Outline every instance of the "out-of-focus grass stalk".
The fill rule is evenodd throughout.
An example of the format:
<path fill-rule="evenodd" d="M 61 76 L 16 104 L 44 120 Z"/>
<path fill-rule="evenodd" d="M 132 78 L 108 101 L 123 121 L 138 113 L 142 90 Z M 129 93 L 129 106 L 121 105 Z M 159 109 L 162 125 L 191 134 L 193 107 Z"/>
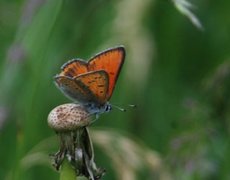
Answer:
<path fill-rule="evenodd" d="M 190 20 L 193 24 L 194 25 L 199 29 L 202 30 L 204 29 L 200 21 L 196 16 L 191 10 L 194 6 L 193 5 L 193 4 L 186 0 L 172 0 L 172 1 L 177 9 Z"/>
<path fill-rule="evenodd" d="M 51 34 L 58 15 L 62 6 L 62 0 L 54 1 L 48 1 L 43 4 L 42 2 L 38 9 L 29 9 L 27 10 L 35 12 L 31 17 L 31 21 L 27 21 L 27 16 L 22 16 L 15 34 L 15 39 L 11 46 L 10 46 L 8 55 L 6 57 L 6 62 L 4 66 L 4 70 L 1 75 L 0 81 L 4 88 L 1 88 L 1 97 L 2 102 L 6 103 L 12 100 L 7 97 L 11 97 L 17 91 L 14 91 L 14 85 L 18 80 L 19 75 L 21 66 L 18 62 L 22 62 L 23 59 L 29 58 L 34 65 L 34 69 L 38 69 L 42 58 L 42 61 L 47 49 L 45 45 L 46 45 Z M 25 147 L 25 142 L 29 141 L 27 138 L 32 135 L 28 135 L 29 129 L 33 129 L 32 125 L 28 123 L 33 115 L 33 108 L 31 104 L 34 100 L 37 88 L 37 83 L 39 82 L 38 75 L 30 75 L 34 78 L 30 86 L 30 95 L 32 96 L 27 96 L 27 99 L 20 100 L 20 98 L 14 101 L 23 103 L 20 106 L 24 107 L 24 103 L 28 104 L 25 109 L 28 119 L 24 118 L 22 123 L 17 117 L 17 125 L 22 128 L 18 130 L 17 135 L 16 144 L 16 152 L 12 174 L 13 179 L 21 179 L 21 176 L 23 176 L 22 169 L 20 166 L 20 160 L 24 153 Z M 23 92 L 20 96 L 23 97 Z M 15 46 L 17 50 L 15 51 Z M 24 5 L 27 6 L 27 3 Z"/>

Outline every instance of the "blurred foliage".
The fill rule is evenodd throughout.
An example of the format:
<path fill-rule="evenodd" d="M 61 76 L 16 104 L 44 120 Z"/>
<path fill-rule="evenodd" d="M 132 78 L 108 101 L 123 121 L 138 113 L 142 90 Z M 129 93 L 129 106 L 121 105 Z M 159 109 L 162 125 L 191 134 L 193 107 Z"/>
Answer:
<path fill-rule="evenodd" d="M 125 114 L 114 109 L 111 113 L 102 115 L 99 120 L 92 125 L 92 136 L 96 151 L 96 161 L 98 165 L 107 169 L 105 179 L 230 179 L 230 173 L 230 145 L 229 141 L 230 127 L 230 86 L 229 82 L 230 74 L 230 17 L 229 13 L 230 1 L 224 0 L 217 1 L 211 0 L 190 1 L 180 0 L 167 1 L 153 0 L 122 0 L 100 0 L 96 1 L 70 0 L 14 0 L 10 1 L 0 0 L 0 7 L 0 118 L 0 179 L 58 179 L 59 175 L 50 165 L 48 154 L 54 152 L 58 149 L 57 140 L 52 137 L 54 133 L 47 125 L 47 116 L 50 110 L 58 105 L 69 102 L 53 84 L 53 76 L 58 73 L 62 64 L 68 60 L 77 57 L 87 59 L 96 53 L 107 48 L 122 44 L 126 47 L 127 55 L 121 74 L 111 101 L 112 104 L 136 104 L 138 108 L 129 110 Z M 203 31 L 193 25 L 190 20 L 197 25 L 201 22 Z"/>

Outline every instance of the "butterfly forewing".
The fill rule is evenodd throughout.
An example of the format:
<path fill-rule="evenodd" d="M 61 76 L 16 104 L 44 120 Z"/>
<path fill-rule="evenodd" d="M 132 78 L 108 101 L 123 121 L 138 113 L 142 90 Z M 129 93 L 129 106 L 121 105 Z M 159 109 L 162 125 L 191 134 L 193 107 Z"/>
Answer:
<path fill-rule="evenodd" d="M 111 49 L 110 49 L 103 52 L 97 55 L 90 60 L 89 59 L 88 66 L 88 70 L 90 71 L 99 70 L 103 70 L 108 74 L 109 78 L 109 87 L 108 91 L 107 100 L 109 100 L 112 94 L 118 77 L 122 66 L 124 62 L 125 55 L 125 51 L 124 47 L 119 47 Z"/>

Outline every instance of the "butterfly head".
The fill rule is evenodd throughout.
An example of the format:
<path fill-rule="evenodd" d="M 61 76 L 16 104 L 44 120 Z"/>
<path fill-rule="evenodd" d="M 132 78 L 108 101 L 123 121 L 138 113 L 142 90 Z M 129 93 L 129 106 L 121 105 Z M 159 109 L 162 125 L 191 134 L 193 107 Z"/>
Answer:
<path fill-rule="evenodd" d="M 87 103 L 85 106 L 90 114 L 96 114 L 98 115 L 103 113 L 108 112 L 112 110 L 112 107 L 110 103 L 108 102 L 104 103 L 106 104 L 101 105 L 93 103 Z"/>

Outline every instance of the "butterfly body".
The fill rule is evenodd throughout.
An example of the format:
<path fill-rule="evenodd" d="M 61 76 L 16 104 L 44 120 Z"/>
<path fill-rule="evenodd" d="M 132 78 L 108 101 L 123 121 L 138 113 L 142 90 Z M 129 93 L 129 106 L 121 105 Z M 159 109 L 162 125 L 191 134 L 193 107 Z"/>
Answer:
<path fill-rule="evenodd" d="M 115 85 L 117 79 L 122 66 L 124 62 L 125 55 L 125 51 L 124 47 L 120 46 L 118 47 L 109 49 L 98 54 L 92 58 L 87 62 L 80 59 L 74 59 L 64 64 L 61 68 L 61 73 L 55 76 L 55 82 L 57 86 L 68 98 L 85 106 L 90 113 L 97 115 L 111 110 L 111 106 L 109 103 L 109 99 L 111 98 Z"/>

